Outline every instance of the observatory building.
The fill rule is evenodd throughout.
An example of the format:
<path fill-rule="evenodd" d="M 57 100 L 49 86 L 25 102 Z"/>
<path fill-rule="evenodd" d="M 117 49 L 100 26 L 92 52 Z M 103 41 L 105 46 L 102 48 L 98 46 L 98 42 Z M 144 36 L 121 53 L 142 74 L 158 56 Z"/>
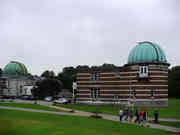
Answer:
<path fill-rule="evenodd" d="M 131 103 L 137 106 L 168 106 L 168 68 L 170 64 L 168 63 L 164 52 L 161 47 L 157 44 L 149 41 L 145 41 L 143 42 L 139 42 L 130 52 L 128 57 L 127 64 L 120 67 L 92 67 L 90 68 L 85 66 L 80 67 L 77 76 L 77 91 L 76 98 L 77 102 L 82 103 L 92 103 L 109 104 L 114 103 L 123 104 L 127 104 Z"/>

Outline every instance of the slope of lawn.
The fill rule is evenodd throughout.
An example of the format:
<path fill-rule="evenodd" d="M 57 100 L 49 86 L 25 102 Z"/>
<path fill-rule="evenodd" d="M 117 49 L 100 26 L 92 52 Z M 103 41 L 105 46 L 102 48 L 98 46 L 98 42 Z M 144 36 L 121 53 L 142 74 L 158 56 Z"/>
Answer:
<path fill-rule="evenodd" d="M 33 112 L 18 111 L 12 110 L 0 109 L 0 134 L 3 135 L 172 135 L 172 133 L 163 130 L 147 128 L 134 125 L 130 125 L 125 123 L 115 122 L 102 119 L 97 119 L 85 117 L 69 116 L 58 115 Z"/>
<path fill-rule="evenodd" d="M 168 126 L 180 128 L 180 122 L 169 122 L 165 121 L 161 121 L 157 124 Z M 153 123 L 153 121 L 150 121 L 150 123 Z"/>
<path fill-rule="evenodd" d="M 175 127 L 180 128 L 180 122 L 172 122 L 160 121 L 160 124 L 163 125 Z"/>
<path fill-rule="evenodd" d="M 25 103 L 0 103 L 0 106 L 17 107 L 20 108 L 35 109 L 39 110 L 52 111 L 58 111 L 56 112 L 63 111 L 58 109 L 47 107 L 48 106 L 44 106 L 37 104 L 31 104 L 27 103 L 29 104 Z"/>
<path fill-rule="evenodd" d="M 96 112 L 94 111 L 98 110 L 103 113 L 117 115 L 119 115 L 119 108 L 121 107 L 117 106 L 97 106 L 99 107 L 95 106 L 81 105 L 66 105 L 62 104 L 64 105 L 57 105 L 59 106 L 69 108 L 76 110 L 79 110 L 91 112 Z M 180 118 L 180 99 L 169 99 L 168 103 L 168 107 L 162 107 L 158 108 L 159 112 L 159 116 L 162 118 Z M 149 114 L 150 117 L 153 117 L 153 113 L 154 109 L 153 107 L 143 107 L 139 108 L 142 109 L 142 108 L 147 110 Z"/>

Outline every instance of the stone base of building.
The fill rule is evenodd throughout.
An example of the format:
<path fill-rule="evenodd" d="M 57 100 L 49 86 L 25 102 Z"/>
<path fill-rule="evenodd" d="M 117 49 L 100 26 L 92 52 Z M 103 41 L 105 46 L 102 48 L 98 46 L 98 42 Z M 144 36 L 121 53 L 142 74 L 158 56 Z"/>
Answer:
<path fill-rule="evenodd" d="M 76 101 L 77 104 L 83 104 L 102 106 L 121 106 L 119 105 L 127 106 L 132 107 L 130 106 L 141 107 L 167 107 L 168 105 L 168 99 L 163 100 L 161 99 L 149 100 L 143 99 L 145 100 L 141 99 L 143 100 L 135 100 L 137 101 L 132 100 L 128 100 L 112 101 L 91 101 L 93 100 L 85 101 Z"/>

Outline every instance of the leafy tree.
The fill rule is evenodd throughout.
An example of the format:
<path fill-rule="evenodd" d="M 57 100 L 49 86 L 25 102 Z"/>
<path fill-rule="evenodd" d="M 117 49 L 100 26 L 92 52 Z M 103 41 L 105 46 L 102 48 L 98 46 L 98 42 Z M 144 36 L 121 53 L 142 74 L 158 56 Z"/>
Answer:
<path fill-rule="evenodd" d="M 3 72 L 1 68 L 0 69 L 0 76 L 2 76 L 2 72 Z"/>
<path fill-rule="evenodd" d="M 55 73 L 53 71 L 49 71 L 48 70 L 44 71 L 41 75 L 41 77 L 50 78 L 55 78 Z"/>
<path fill-rule="evenodd" d="M 47 96 L 54 96 L 58 94 L 58 92 L 60 92 L 62 88 L 62 84 L 61 81 L 60 81 L 56 79 L 55 79 L 47 78 L 49 79 L 45 79 L 41 81 L 38 81 L 36 84 L 36 88 L 35 86 L 32 90 L 32 93 L 34 97 L 38 97 L 38 98 L 42 99 Z"/>
<path fill-rule="evenodd" d="M 180 66 L 175 66 L 177 67 L 173 67 L 170 71 L 169 69 L 168 82 L 168 87 L 169 97 L 175 97 L 180 98 L 180 82 L 179 84 L 180 80 Z"/>
<path fill-rule="evenodd" d="M 100 67 L 117 67 L 113 64 L 111 64 L 105 63 Z"/>
<path fill-rule="evenodd" d="M 73 81 L 77 80 L 76 79 L 77 69 L 73 67 L 64 67 L 62 72 L 58 74 L 57 78 L 62 82 L 65 89 L 69 89 L 72 90 L 72 87 Z"/>

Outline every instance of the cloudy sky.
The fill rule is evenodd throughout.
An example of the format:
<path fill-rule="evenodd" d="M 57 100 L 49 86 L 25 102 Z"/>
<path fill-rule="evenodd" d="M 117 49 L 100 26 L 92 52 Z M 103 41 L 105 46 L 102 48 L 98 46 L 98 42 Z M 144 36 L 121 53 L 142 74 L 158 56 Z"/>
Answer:
<path fill-rule="evenodd" d="M 121 66 L 126 64 L 129 51 L 135 46 L 137 41 L 142 41 L 146 40 L 158 43 L 162 47 L 166 54 L 168 61 L 172 66 L 176 65 L 180 65 L 180 0 L 127 0 L 123 1 L 119 0 L 0 0 L 0 44 L 1 48 L 0 67 L 3 68 L 9 61 L 14 60 L 24 63 L 32 74 L 36 74 L 40 75 L 44 70 L 53 70 L 57 73 L 61 71 L 63 67 L 67 66 L 88 65 L 99 65 L 105 63 L 112 63 Z"/>

